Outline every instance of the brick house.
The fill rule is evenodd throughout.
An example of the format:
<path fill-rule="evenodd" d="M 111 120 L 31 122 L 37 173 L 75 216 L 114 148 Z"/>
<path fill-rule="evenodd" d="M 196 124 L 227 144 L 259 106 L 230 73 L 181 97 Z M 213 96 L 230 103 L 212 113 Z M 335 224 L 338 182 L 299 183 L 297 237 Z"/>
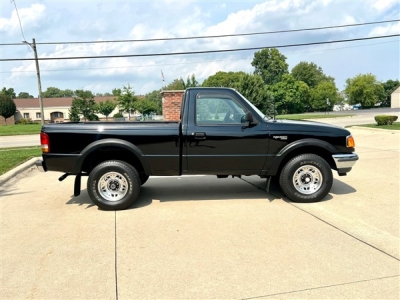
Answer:
<path fill-rule="evenodd" d="M 166 90 L 161 92 L 162 98 L 162 102 L 163 120 L 166 121 L 179 121 L 180 119 L 180 115 L 182 100 L 183 95 L 185 91 L 183 90 Z"/>

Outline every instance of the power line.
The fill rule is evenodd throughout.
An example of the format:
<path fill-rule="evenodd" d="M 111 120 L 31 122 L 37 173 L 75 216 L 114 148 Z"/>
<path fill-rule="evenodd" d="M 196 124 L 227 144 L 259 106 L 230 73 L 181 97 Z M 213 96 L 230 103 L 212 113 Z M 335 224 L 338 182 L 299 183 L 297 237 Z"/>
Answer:
<path fill-rule="evenodd" d="M 113 66 L 111 67 L 95 67 L 85 68 L 63 69 L 42 69 L 41 72 L 59 72 L 72 71 L 95 70 L 122 69 L 131 68 L 156 67 L 165 66 L 183 65 L 198 64 L 216 62 L 225 62 L 232 61 L 247 60 L 252 58 L 250 57 L 243 58 L 222 59 L 214 60 L 206 60 L 198 61 L 182 62 L 168 63 L 140 65 Z M 298 52 L 290 52 L 296 54 L 305 54 L 314 52 L 329 51 L 333 51 L 345 49 L 363 47 L 367 46 L 371 46 L 398 42 L 396 41 L 388 41 L 390 42 L 374 43 L 370 44 L 360 45 L 345 47 L 334 48 L 321 50 L 317 50 Z M 29 71 L 23 70 L 25 71 L 1 71 L 0 73 L 34 73 L 37 71 Z"/>
<path fill-rule="evenodd" d="M 13 4 L 14 2 L 14 5 L 18 19 L 21 32 L 22 36 L 24 41 L 26 41 L 26 38 L 25 38 L 22 26 L 21 20 L 19 15 L 18 8 L 17 8 L 15 0 L 10 0 Z"/>
<path fill-rule="evenodd" d="M 69 44 L 85 44 L 108 43 L 114 43 L 137 42 L 147 42 L 160 41 L 183 40 L 199 39 L 218 38 L 231 37 L 244 36 L 261 35 L 272 34 L 285 33 L 296 32 L 309 31 L 340 28 L 361 26 L 379 24 L 396 22 L 400 21 L 400 19 L 395 19 L 391 20 L 379 21 L 372 22 L 368 22 L 352 24 L 337 25 L 329 26 L 307 28 L 287 30 L 271 31 L 260 32 L 246 33 L 233 34 L 219 35 L 199 36 L 183 37 L 165 38 L 143 39 L 116 40 L 102 41 L 88 41 L 58 42 L 41 42 L 35 44 L 40 45 Z M 0 46 L 21 45 L 23 43 L 9 43 L 7 44 L 0 44 Z"/>
<path fill-rule="evenodd" d="M 213 53 L 232 52 L 259 50 L 267 48 L 281 48 L 296 47 L 327 44 L 341 43 L 357 41 L 387 38 L 400 36 L 400 34 L 395 34 L 391 35 L 359 38 L 347 39 L 329 41 L 317 42 L 306 43 L 292 44 L 281 45 L 267 46 L 258 47 L 240 48 L 234 49 L 212 50 L 195 51 L 187 52 L 178 52 L 160 53 L 138 54 L 116 55 L 85 56 L 65 57 L 51 57 L 37 58 L 42 61 L 53 60 L 62 60 L 85 59 L 114 58 L 142 57 L 167 56 L 184 55 L 207 54 Z M 4 59 L 0 59 L 0 61 L 29 61 L 36 60 L 33 58 L 8 58 Z"/>

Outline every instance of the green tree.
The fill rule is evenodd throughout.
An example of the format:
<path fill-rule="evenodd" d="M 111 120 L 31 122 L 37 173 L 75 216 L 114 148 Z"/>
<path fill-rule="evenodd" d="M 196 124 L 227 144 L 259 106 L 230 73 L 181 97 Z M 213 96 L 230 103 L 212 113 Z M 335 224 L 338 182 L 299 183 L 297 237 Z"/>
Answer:
<path fill-rule="evenodd" d="M 268 89 L 272 94 L 275 100 L 275 107 L 276 111 L 280 114 L 303 113 L 309 105 L 310 94 L 310 90 L 307 84 L 301 81 L 296 81 L 291 74 L 284 74 L 281 81 L 273 85 L 268 87 Z"/>
<path fill-rule="evenodd" d="M 86 120 L 93 121 L 98 120 L 98 118 L 95 114 L 97 111 L 97 106 L 94 100 L 94 96 L 93 96 L 92 92 L 83 90 L 76 90 L 74 100 L 73 98 L 71 109 L 69 110 L 70 120 L 76 120 L 78 115 L 82 115 Z"/>
<path fill-rule="evenodd" d="M 318 66 L 314 63 L 313 62 L 309 63 L 304 61 L 302 61 L 293 68 L 291 73 L 295 79 L 295 80 L 304 82 L 311 88 L 313 88 L 323 81 L 329 81 L 334 82 L 334 81 L 333 77 L 330 77 L 324 74 L 322 68 Z"/>
<path fill-rule="evenodd" d="M 58 88 L 54 87 L 49 87 L 43 92 L 42 93 L 42 97 L 45 98 L 55 98 L 66 97 L 70 97 L 74 96 L 74 92 L 71 90 L 70 89 L 62 90 Z"/>
<path fill-rule="evenodd" d="M 16 94 L 13 88 L 9 88 L 3 87 L 1 91 L 0 90 L 0 94 L 5 95 L 11 98 L 11 99 L 15 99 L 16 98 Z"/>
<path fill-rule="evenodd" d="M 157 107 L 155 103 L 154 102 L 149 100 L 146 98 L 145 98 L 137 101 L 137 109 L 140 113 L 144 115 L 147 114 L 154 113 L 157 111 Z"/>
<path fill-rule="evenodd" d="M 400 87 L 400 81 L 398 80 L 388 80 L 381 85 L 383 85 L 384 93 L 384 97 L 382 100 L 381 106 L 386 107 L 390 107 L 391 105 L 391 94 L 399 85 Z"/>
<path fill-rule="evenodd" d="M 120 95 L 119 95 L 117 99 L 118 103 L 122 110 L 128 113 L 129 119 L 130 121 L 130 114 L 136 110 L 136 104 L 138 100 L 138 99 L 135 95 L 135 93 L 131 86 L 128 83 L 128 86 L 123 86 L 123 88 Z"/>
<path fill-rule="evenodd" d="M 385 98 L 384 89 L 381 83 L 377 80 L 375 75 L 369 73 L 367 74 L 360 74 L 352 78 L 348 78 L 346 81 L 345 93 L 347 97 L 350 104 L 356 104 L 360 103 L 364 107 L 372 107 L 382 99 Z"/>
<path fill-rule="evenodd" d="M 171 83 L 166 86 L 163 87 L 163 90 L 185 90 L 186 88 L 199 86 L 200 85 L 196 79 L 194 74 L 193 74 L 189 76 L 188 75 L 186 82 L 181 78 L 174 79 Z"/>
<path fill-rule="evenodd" d="M 20 92 L 16 98 L 20 98 L 24 99 L 29 98 L 34 98 L 33 96 L 26 92 Z"/>
<path fill-rule="evenodd" d="M 226 72 L 220 71 L 215 74 L 210 76 L 206 79 L 203 81 L 202 86 L 205 87 L 233 87 L 238 83 L 242 76 L 246 75 L 246 73 L 244 72 Z"/>
<path fill-rule="evenodd" d="M 315 88 L 311 89 L 311 97 L 310 101 L 311 107 L 315 110 L 325 110 L 328 108 L 330 111 L 334 105 L 342 100 L 335 85 L 332 81 L 321 81 Z M 329 106 L 327 103 L 327 99 L 329 99 Z"/>
<path fill-rule="evenodd" d="M 103 102 L 99 102 L 96 107 L 96 111 L 100 113 L 105 116 L 106 116 L 106 120 L 108 120 L 108 115 L 116 108 L 117 104 L 115 101 L 108 99 L 107 100 Z"/>
<path fill-rule="evenodd" d="M 263 112 L 268 114 L 272 107 L 272 100 L 269 96 L 265 85 L 261 76 L 259 75 L 243 74 L 236 83 L 231 86 L 236 89 L 247 99 Z"/>
<path fill-rule="evenodd" d="M 115 96 L 120 96 L 122 92 L 122 90 L 118 88 L 116 88 L 112 90 L 112 95 Z"/>
<path fill-rule="evenodd" d="M 255 69 L 254 74 L 261 75 L 265 84 L 272 85 L 281 81 L 283 75 L 288 73 L 288 65 L 286 62 L 286 57 L 280 53 L 278 49 L 274 48 L 267 48 L 260 51 L 254 53 L 254 57 L 251 64 Z"/>
<path fill-rule="evenodd" d="M 162 112 L 162 101 L 161 90 L 155 90 L 145 95 L 145 99 L 153 103 L 155 108 L 154 111 L 157 114 L 161 114 Z"/>
<path fill-rule="evenodd" d="M 0 114 L 5 120 L 6 125 L 7 123 L 7 118 L 8 118 L 14 115 L 16 111 L 16 106 L 12 98 L 8 95 L 1 93 L 0 94 Z"/>

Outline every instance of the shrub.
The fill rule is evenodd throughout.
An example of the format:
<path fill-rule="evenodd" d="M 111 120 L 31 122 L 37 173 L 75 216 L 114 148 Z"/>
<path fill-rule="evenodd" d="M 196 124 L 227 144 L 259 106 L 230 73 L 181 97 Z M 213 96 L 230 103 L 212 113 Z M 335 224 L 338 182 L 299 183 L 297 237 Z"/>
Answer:
<path fill-rule="evenodd" d="M 19 124 L 24 124 L 22 125 L 27 124 L 35 124 L 35 122 L 30 118 L 23 118 L 19 120 Z"/>
<path fill-rule="evenodd" d="M 378 116 L 375 116 L 375 121 L 376 121 L 378 125 L 391 125 L 399 118 L 396 116 L 380 115 L 376 115 Z"/>
<path fill-rule="evenodd" d="M 116 113 L 116 115 L 115 113 L 113 117 L 116 118 L 121 118 L 124 116 L 120 113 Z"/>

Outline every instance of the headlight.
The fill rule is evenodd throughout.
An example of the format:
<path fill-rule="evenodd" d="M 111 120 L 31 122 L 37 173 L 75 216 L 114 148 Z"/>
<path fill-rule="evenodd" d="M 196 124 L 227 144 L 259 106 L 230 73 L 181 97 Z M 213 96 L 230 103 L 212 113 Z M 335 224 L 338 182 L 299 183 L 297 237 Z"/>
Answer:
<path fill-rule="evenodd" d="M 346 138 L 346 147 L 351 148 L 355 148 L 355 142 L 353 137 L 352 136 L 352 135 L 348 136 Z"/>

